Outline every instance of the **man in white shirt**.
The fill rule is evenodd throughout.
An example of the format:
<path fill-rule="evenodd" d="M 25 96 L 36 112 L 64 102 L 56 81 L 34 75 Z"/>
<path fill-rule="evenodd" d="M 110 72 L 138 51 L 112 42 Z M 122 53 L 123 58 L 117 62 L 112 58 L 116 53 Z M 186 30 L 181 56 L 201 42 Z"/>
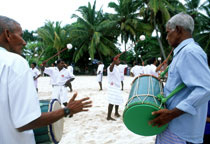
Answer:
<path fill-rule="evenodd" d="M 140 65 L 135 62 L 137 61 L 134 61 L 133 65 L 134 65 L 131 69 L 131 75 L 132 77 L 136 77 L 142 74 L 144 74 L 144 64 L 142 61 L 142 66 L 140 66 Z"/>
<path fill-rule="evenodd" d="M 108 92 L 107 96 L 108 100 L 109 103 L 108 108 L 107 120 L 111 120 L 115 121 L 115 119 L 111 117 L 112 110 L 114 105 L 115 105 L 115 115 L 116 117 L 120 117 L 120 115 L 118 111 L 119 107 L 123 102 L 122 91 L 120 89 L 121 78 L 120 77 L 120 72 L 118 66 L 120 62 L 119 57 L 120 56 L 116 56 L 111 64 L 107 69 L 108 87 Z"/>
<path fill-rule="evenodd" d="M 63 104 L 66 106 L 68 101 L 67 96 L 68 92 L 67 91 L 67 87 L 68 83 L 74 80 L 75 78 L 75 77 L 70 71 L 65 68 L 65 63 L 64 61 L 60 59 L 61 60 L 57 60 L 57 64 L 56 67 L 51 67 L 45 68 L 45 66 L 42 67 L 42 69 L 44 73 L 49 75 L 50 76 L 52 81 L 51 81 L 53 89 L 52 92 L 52 99 L 57 99 Z"/>
<path fill-rule="evenodd" d="M 147 63 L 148 63 L 148 65 L 144 67 L 144 74 L 148 74 L 158 77 L 158 72 L 156 72 L 157 65 L 156 67 L 157 63 L 157 59 L 154 57 L 153 57 L 149 59 Z"/>
<path fill-rule="evenodd" d="M 99 90 L 100 90 L 104 89 L 102 87 L 102 82 L 103 74 L 104 64 L 100 61 L 98 62 L 97 75 L 97 80 L 99 84 L 100 88 Z"/>
<path fill-rule="evenodd" d="M 124 82 L 124 71 L 126 67 L 127 69 L 128 65 L 126 64 L 119 64 L 118 67 L 120 72 L 121 84 L 121 90 L 123 90 L 124 85 L 123 80 Z"/>
<path fill-rule="evenodd" d="M 4 16 L 0 16 L 0 90 L 1 94 L 0 99 L 0 142 L 2 144 L 35 144 L 33 129 L 48 125 L 68 115 L 77 113 L 83 111 L 87 111 L 87 108 L 91 106 L 91 101 L 86 101 L 90 98 L 84 98 L 81 100 L 75 100 L 76 94 L 73 97 L 68 103 L 67 107 L 48 113 L 41 113 L 38 97 L 34 84 L 32 73 L 29 67 L 27 62 L 21 55 L 22 51 L 22 47 L 26 45 L 26 43 L 22 37 L 22 29 L 19 23 L 14 20 Z M 70 111 L 65 111 L 68 109 Z"/>
<path fill-rule="evenodd" d="M 33 73 L 34 84 L 36 88 L 36 89 L 38 93 L 38 79 L 41 75 L 40 71 L 36 68 L 36 64 L 34 61 L 31 65 L 31 69 Z"/>
<path fill-rule="evenodd" d="M 71 74 L 72 75 L 73 75 L 75 79 L 75 77 L 73 73 L 73 67 L 74 66 L 70 65 L 66 67 L 68 68 L 67 69 Z M 69 87 L 71 93 L 73 91 L 72 87 L 72 83 L 69 81 L 66 85 Z"/>

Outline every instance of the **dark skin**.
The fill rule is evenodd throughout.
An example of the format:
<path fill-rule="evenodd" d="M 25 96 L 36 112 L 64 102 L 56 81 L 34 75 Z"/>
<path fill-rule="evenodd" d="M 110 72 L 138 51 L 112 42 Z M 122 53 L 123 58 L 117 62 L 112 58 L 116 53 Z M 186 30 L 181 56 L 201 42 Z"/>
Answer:
<path fill-rule="evenodd" d="M 175 108 L 171 110 L 166 109 L 162 109 L 158 111 L 152 112 L 152 115 L 157 115 L 157 117 L 149 122 L 150 125 L 155 126 L 161 127 L 162 126 L 168 123 L 172 120 L 181 115 L 186 113 L 176 108 Z M 192 36 L 190 32 L 186 30 L 183 27 L 177 26 L 176 27 L 174 30 L 170 29 L 167 26 L 166 30 L 167 34 L 166 40 L 168 41 L 169 45 L 173 47 L 174 48 L 178 46 L 181 42 L 189 38 L 192 38 Z"/>
<path fill-rule="evenodd" d="M 14 29 L 15 30 L 11 31 L 8 29 L 4 29 L 2 33 L 0 35 L 0 46 L 11 52 L 21 55 L 23 46 L 27 45 L 26 44 L 22 37 L 22 29 L 20 25 L 16 23 L 14 25 Z M 63 117 L 64 117 L 64 110 L 63 108 L 52 112 L 44 113 L 42 113 L 40 117 L 29 123 L 24 126 L 16 129 L 21 132 L 26 130 L 33 129 L 47 125 L 52 123 L 58 120 Z M 88 108 L 92 106 L 91 103 L 92 103 L 89 99 L 89 97 L 84 98 L 79 100 L 75 100 L 77 93 L 74 94 L 74 95 L 67 105 L 71 112 L 70 115 L 78 113 L 84 111 L 88 111 Z"/>

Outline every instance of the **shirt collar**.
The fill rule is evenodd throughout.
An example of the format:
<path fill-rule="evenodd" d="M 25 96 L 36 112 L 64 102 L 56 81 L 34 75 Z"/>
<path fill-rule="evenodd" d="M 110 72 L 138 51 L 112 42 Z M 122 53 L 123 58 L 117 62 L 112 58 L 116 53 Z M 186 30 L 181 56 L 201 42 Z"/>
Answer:
<path fill-rule="evenodd" d="M 193 38 L 189 38 L 185 40 L 180 43 L 174 50 L 174 57 L 183 47 L 192 42 L 194 42 Z"/>

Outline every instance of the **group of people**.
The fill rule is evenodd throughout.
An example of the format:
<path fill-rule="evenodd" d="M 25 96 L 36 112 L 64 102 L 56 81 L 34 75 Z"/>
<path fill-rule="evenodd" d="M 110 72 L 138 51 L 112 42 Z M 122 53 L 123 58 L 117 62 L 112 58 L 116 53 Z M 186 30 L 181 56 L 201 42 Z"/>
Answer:
<path fill-rule="evenodd" d="M 192 37 L 194 26 L 194 21 L 190 15 L 183 13 L 179 13 L 171 18 L 166 24 L 167 40 L 170 46 L 174 49 L 173 58 L 168 73 L 168 78 L 164 88 L 164 93 L 166 96 L 172 91 L 181 83 L 185 83 L 186 87 L 171 98 L 166 103 L 166 109 L 162 109 L 154 112 L 151 114 L 156 116 L 153 120 L 149 121 L 149 124 L 160 127 L 168 123 L 168 128 L 156 137 L 156 144 L 171 143 L 175 144 L 179 143 L 186 144 L 194 144 L 203 143 L 204 130 L 207 120 L 209 123 L 209 117 L 207 117 L 208 103 L 210 99 L 210 72 L 207 60 L 207 56 L 201 47 L 196 43 Z M 0 90 L 1 94 L 0 99 L 0 111 L 2 115 L 0 118 L 0 143 L 23 144 L 35 143 L 35 141 L 32 129 L 40 127 L 52 123 L 65 116 L 68 116 L 83 111 L 87 111 L 92 105 L 88 97 L 79 100 L 75 100 L 77 94 L 73 95 L 69 102 L 61 99 L 62 103 L 67 107 L 48 113 L 41 113 L 36 89 L 34 85 L 34 80 L 38 77 L 33 75 L 26 60 L 20 56 L 22 48 L 26 43 L 22 37 L 22 30 L 20 24 L 14 20 L 4 16 L 0 16 Z M 122 104 L 122 98 L 120 86 L 121 79 L 120 75 L 120 71 L 118 66 L 120 62 L 120 55 L 113 57 L 113 61 L 107 69 L 108 79 L 108 99 L 109 103 L 108 108 L 107 120 L 114 120 L 111 116 L 113 107 L 115 106 L 115 116 L 119 117 L 118 109 L 120 104 Z M 55 87 L 55 91 L 62 89 L 66 83 L 65 78 L 71 81 L 70 75 L 65 71 L 63 71 L 63 64 L 61 60 L 58 64 L 57 68 L 45 68 L 43 64 L 43 71 L 52 76 L 58 73 L 60 81 L 53 79 L 52 83 Z M 154 68 L 150 66 L 148 70 L 145 65 L 144 71 L 149 71 Z"/>

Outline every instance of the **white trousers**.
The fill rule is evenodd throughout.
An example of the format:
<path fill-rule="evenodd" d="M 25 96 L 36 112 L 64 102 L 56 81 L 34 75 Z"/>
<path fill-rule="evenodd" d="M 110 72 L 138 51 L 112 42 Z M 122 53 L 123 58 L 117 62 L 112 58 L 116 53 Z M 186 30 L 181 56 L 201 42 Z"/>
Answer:
<path fill-rule="evenodd" d="M 66 102 L 67 102 L 68 98 L 67 99 L 67 94 L 68 92 L 66 87 L 64 86 L 53 86 L 52 93 L 52 99 L 58 99 L 58 101 L 62 104 Z"/>

